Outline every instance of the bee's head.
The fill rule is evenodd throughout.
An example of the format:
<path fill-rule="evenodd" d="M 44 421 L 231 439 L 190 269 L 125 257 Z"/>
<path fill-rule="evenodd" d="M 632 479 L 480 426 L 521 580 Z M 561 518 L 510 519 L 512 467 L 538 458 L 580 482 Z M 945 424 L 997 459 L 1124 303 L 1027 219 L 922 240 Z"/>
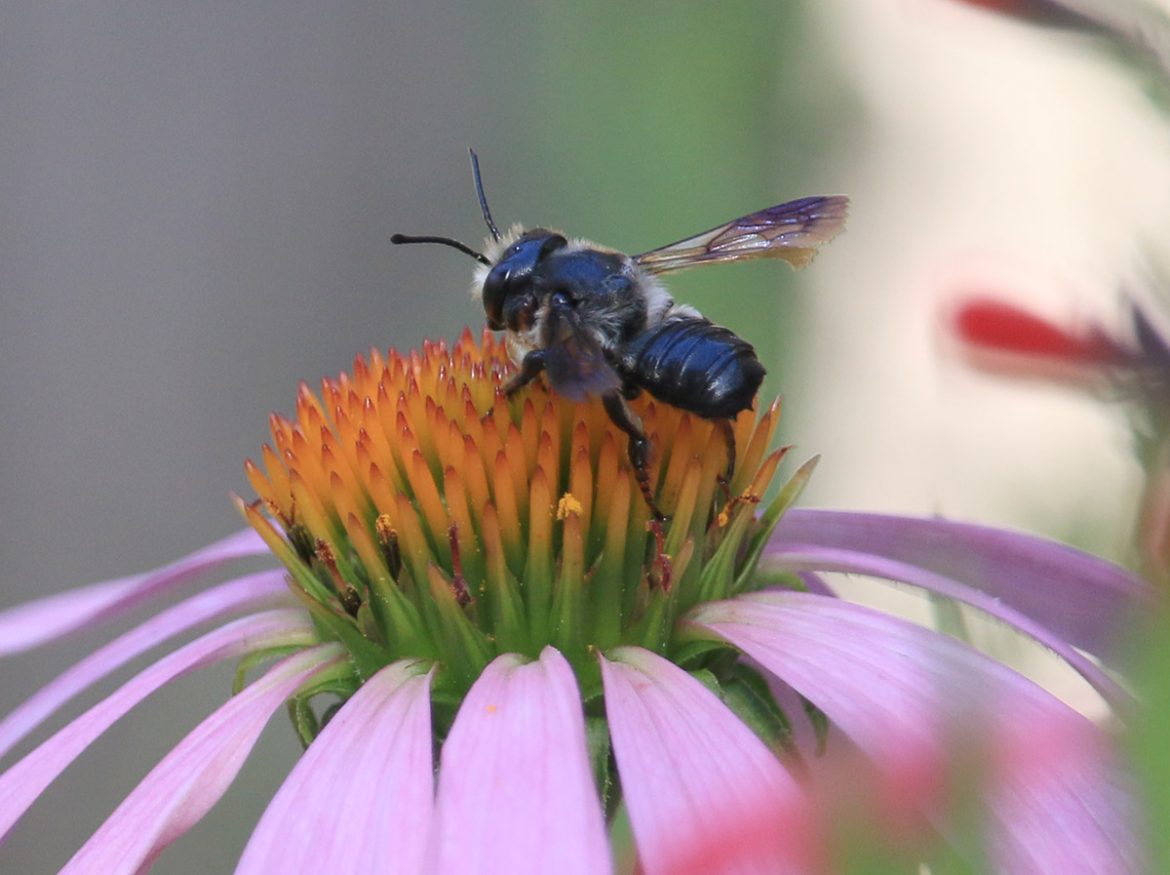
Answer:
<path fill-rule="evenodd" d="M 532 327 L 539 304 L 534 286 L 533 275 L 540 262 L 551 253 L 567 245 L 566 237 L 543 229 L 535 229 L 525 232 L 503 251 L 487 273 L 482 285 L 482 299 L 489 329 L 523 331 Z"/>

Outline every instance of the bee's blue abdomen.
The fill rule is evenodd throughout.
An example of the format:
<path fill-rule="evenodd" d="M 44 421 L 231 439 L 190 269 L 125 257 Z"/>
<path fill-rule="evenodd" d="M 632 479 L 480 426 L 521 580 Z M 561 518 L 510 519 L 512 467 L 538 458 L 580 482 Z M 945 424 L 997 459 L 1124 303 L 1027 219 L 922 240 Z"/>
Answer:
<path fill-rule="evenodd" d="M 636 336 L 621 349 L 620 367 L 623 376 L 661 401 L 710 419 L 730 418 L 750 407 L 765 373 L 751 345 L 729 330 L 700 317 L 671 319 Z"/>

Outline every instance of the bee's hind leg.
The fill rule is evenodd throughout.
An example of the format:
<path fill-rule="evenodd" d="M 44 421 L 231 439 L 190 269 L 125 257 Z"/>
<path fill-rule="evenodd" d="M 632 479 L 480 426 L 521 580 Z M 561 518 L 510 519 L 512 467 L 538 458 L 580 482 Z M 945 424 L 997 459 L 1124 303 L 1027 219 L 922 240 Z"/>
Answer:
<path fill-rule="evenodd" d="M 629 408 L 620 390 L 612 390 L 601 395 L 604 407 L 612 422 L 628 435 L 628 456 L 641 492 L 653 516 L 660 521 L 666 521 L 665 517 L 654 502 L 650 480 L 649 464 L 650 442 L 637 418 Z"/>

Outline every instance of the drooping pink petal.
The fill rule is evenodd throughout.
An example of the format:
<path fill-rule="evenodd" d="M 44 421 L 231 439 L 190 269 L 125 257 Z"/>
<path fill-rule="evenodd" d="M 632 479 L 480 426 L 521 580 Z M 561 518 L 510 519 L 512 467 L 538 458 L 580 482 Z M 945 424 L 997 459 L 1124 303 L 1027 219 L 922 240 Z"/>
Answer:
<path fill-rule="evenodd" d="M 688 620 L 723 637 L 811 700 L 881 768 L 893 775 L 919 769 L 924 761 L 947 762 L 958 732 L 981 739 L 993 762 L 986 797 L 997 872 L 1138 872 L 1134 858 L 1139 848 L 1123 776 L 1112 765 L 1102 736 L 1090 722 L 1025 678 L 958 641 L 868 608 L 805 593 L 767 592 L 700 606 Z"/>
<path fill-rule="evenodd" d="M 784 515 L 769 546 L 768 555 L 786 564 L 799 558 L 800 567 L 815 565 L 816 556 L 824 550 L 843 551 L 912 566 L 953 581 L 967 592 L 956 597 L 1006 619 L 1003 608 L 1047 628 L 1068 643 L 1102 657 L 1111 657 L 1125 640 L 1127 631 L 1156 602 L 1153 588 L 1139 578 L 1113 564 L 1061 544 L 1018 533 L 944 520 L 818 510 L 794 509 Z M 992 599 L 978 598 L 980 592 Z"/>
<path fill-rule="evenodd" d="M 1155 600 L 1151 586 L 1119 566 L 1064 545 L 1021 533 L 934 518 L 917 518 L 821 510 L 792 509 L 781 518 L 770 546 L 779 555 L 806 546 L 846 549 L 887 558 L 940 574 L 996 598 L 1056 632 L 1071 643 L 1095 653 L 1111 653 L 1135 619 L 1142 617 Z"/>
<path fill-rule="evenodd" d="M 215 662 L 278 646 L 307 646 L 314 641 L 312 626 L 303 611 L 289 609 L 273 611 L 242 618 L 206 634 L 149 666 L 109 696 L 78 717 L 20 760 L 0 776 L 0 837 L 4 836 L 46 787 L 83 751 L 111 725 L 152 692 L 178 677 Z"/>
<path fill-rule="evenodd" d="M 218 801 L 238 772 L 271 715 L 310 678 L 344 659 L 339 644 L 323 644 L 291 654 L 230 700 L 199 725 L 152 770 L 60 872 L 75 875 L 100 872 L 106 875 L 143 872 L 168 845 L 189 830 Z"/>
<path fill-rule="evenodd" d="M 619 648 L 601 661 L 607 715 L 620 778 L 642 869 L 648 875 L 805 872 L 810 865 L 812 831 L 800 788 L 761 741 L 699 681 L 659 656 L 639 648 Z"/>
<path fill-rule="evenodd" d="M 67 701 L 130 661 L 158 644 L 201 624 L 233 612 L 257 608 L 289 595 L 283 572 L 272 569 L 224 583 L 177 604 L 145 622 L 89 655 L 44 686 L 0 721 L 0 756 L 4 755 Z"/>
<path fill-rule="evenodd" d="M 594 875 L 612 870 L 601 807 L 588 761 L 584 717 L 573 671 L 560 653 L 546 646 L 538 662 L 527 663 L 511 653 L 499 657 L 488 666 L 466 696 L 442 751 L 431 872 L 448 873 L 546 873 Z"/>
<path fill-rule="evenodd" d="M 0 612 L 0 657 L 29 650 L 83 628 L 111 619 L 132 609 L 148 599 L 175 590 L 226 563 L 244 557 L 267 554 L 268 549 L 254 530 L 248 529 L 229 536 L 167 566 L 147 573 L 96 583 L 37 599 Z"/>
<path fill-rule="evenodd" d="M 236 872 L 241 873 L 304 873 L 414 875 L 420 872 L 431 825 L 434 796 L 429 690 L 430 679 L 421 663 L 409 661 L 390 664 L 367 681 L 332 718 L 286 779 L 252 835 Z"/>
<path fill-rule="evenodd" d="M 981 608 L 1044 645 L 1061 657 L 1074 669 L 1115 708 L 1130 708 L 1133 704 L 1132 696 L 1094 662 L 1049 629 L 988 595 L 965 586 L 947 577 L 885 557 L 842 549 L 817 547 L 813 548 L 794 546 L 777 560 L 779 566 L 792 570 L 813 566 L 820 571 L 833 571 L 867 575 L 908 583 Z"/>

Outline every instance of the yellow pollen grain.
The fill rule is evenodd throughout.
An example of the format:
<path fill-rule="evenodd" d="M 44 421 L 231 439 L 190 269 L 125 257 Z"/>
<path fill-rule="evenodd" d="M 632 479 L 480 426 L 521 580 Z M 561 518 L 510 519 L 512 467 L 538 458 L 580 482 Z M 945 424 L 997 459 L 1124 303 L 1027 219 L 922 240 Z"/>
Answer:
<path fill-rule="evenodd" d="M 375 529 L 380 541 L 383 545 L 387 545 L 397 538 L 397 533 L 394 528 L 392 519 L 389 514 L 382 512 L 375 518 Z"/>
<path fill-rule="evenodd" d="M 571 515 L 580 518 L 582 514 L 583 507 L 580 501 L 570 492 L 566 492 L 558 501 L 556 513 L 556 519 L 561 522 Z"/>

